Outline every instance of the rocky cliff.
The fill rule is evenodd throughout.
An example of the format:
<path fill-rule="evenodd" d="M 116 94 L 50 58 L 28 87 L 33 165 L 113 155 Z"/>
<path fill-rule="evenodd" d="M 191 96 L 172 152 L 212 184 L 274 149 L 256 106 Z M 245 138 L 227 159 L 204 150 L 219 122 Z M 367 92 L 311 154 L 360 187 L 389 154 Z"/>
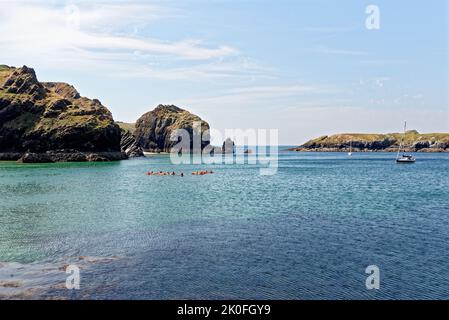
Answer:
<path fill-rule="evenodd" d="M 15 160 L 20 159 L 24 162 L 81 161 L 102 161 L 123 159 L 127 156 L 120 151 L 121 130 L 114 122 L 110 111 L 97 100 L 81 97 L 74 87 L 66 83 L 44 82 L 39 82 L 33 69 L 27 67 L 17 68 L 5 66 L 0 66 L 0 160 Z"/>
<path fill-rule="evenodd" d="M 382 134 L 355 134 L 350 133 L 346 134 L 338 134 L 330 136 L 324 136 L 311 140 L 300 146 L 290 150 L 299 151 L 343 152 L 348 152 L 351 144 L 354 152 L 376 151 L 391 152 L 397 152 L 401 139 L 402 134 L 398 133 Z M 403 144 L 405 152 L 449 152 L 449 133 L 430 133 L 422 134 L 412 129 L 405 134 Z"/>
<path fill-rule="evenodd" d="M 190 147 L 192 152 L 198 152 L 197 148 L 193 144 L 193 140 L 194 124 L 197 123 L 201 124 L 201 133 L 199 137 L 201 141 L 201 150 L 210 144 L 209 129 L 209 124 L 197 116 L 181 108 L 171 105 L 159 105 L 154 110 L 144 114 L 137 120 L 135 134 L 137 144 L 146 151 L 151 152 L 170 152 L 171 148 L 179 142 L 177 141 L 172 141 L 171 136 L 178 129 L 183 129 L 188 133 L 190 140 Z"/>
<path fill-rule="evenodd" d="M 117 122 L 117 123 L 121 129 L 121 151 L 125 153 L 130 158 L 140 157 L 144 156 L 142 147 L 138 146 L 134 133 L 135 133 L 135 124 L 131 123 Z"/>

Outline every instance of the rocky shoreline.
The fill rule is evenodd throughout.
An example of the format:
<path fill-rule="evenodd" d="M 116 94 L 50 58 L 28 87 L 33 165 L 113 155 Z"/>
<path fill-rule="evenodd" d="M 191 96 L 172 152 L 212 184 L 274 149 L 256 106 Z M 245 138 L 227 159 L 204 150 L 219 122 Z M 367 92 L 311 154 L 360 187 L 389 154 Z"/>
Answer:
<path fill-rule="evenodd" d="M 31 152 L 21 153 L 0 153 L 0 161 L 16 161 L 20 163 L 42 163 L 65 162 L 98 162 L 115 161 L 128 159 L 127 154 L 123 152 L 82 152 L 75 150 L 51 150 L 41 153 L 35 153 Z"/>
<path fill-rule="evenodd" d="M 173 105 L 159 105 L 151 111 L 144 114 L 134 123 L 115 122 L 110 111 L 97 99 L 82 97 L 72 85 L 60 82 L 39 82 L 34 70 L 26 66 L 19 68 L 0 65 L 0 161 L 16 161 L 24 163 L 107 161 L 115 161 L 144 156 L 144 152 L 167 153 L 180 141 L 172 141 L 172 135 L 182 128 L 190 137 L 190 153 L 202 152 L 206 147 L 210 147 L 209 124 L 198 116 Z M 397 152 L 402 135 L 397 133 L 385 134 L 356 134 L 325 136 L 313 139 L 300 146 L 288 150 L 308 152 Z M 411 129 L 404 137 L 403 152 L 449 152 L 449 133 L 441 133 L 421 134 Z M 228 137 L 221 147 L 211 147 L 211 152 L 215 154 L 235 153 L 235 143 Z M 198 132 L 197 125 L 201 126 L 201 146 L 193 145 L 193 135 Z"/>
<path fill-rule="evenodd" d="M 449 152 L 449 133 L 428 133 L 422 134 L 414 130 L 407 132 L 403 138 L 400 133 L 380 134 L 361 134 L 357 133 L 347 134 L 340 134 L 329 136 L 324 136 L 311 140 L 300 146 L 289 149 L 290 151 L 309 152 L 397 152 L 402 138 L 403 140 L 403 146 L 402 151 L 407 152 L 423 152 L 434 153 Z"/>
<path fill-rule="evenodd" d="M 379 149 L 373 150 L 375 149 L 361 149 L 339 148 L 313 148 L 315 149 L 296 147 L 298 148 L 291 148 L 287 149 L 288 151 L 305 152 L 330 152 L 328 153 L 335 152 L 335 153 L 342 152 L 360 152 L 364 153 L 377 152 L 387 152 L 394 153 L 398 152 L 398 148 Z M 418 149 L 404 148 L 401 152 L 411 153 L 409 152 L 428 153 L 449 153 L 449 149 L 434 148 Z"/>

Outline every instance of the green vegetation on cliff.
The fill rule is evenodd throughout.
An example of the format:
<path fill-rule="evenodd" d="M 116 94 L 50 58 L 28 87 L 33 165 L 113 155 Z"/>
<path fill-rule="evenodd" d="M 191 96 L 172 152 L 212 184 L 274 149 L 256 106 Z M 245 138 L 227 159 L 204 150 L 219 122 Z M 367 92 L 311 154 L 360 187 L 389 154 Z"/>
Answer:
<path fill-rule="evenodd" d="M 331 135 L 332 136 L 324 136 L 311 140 L 296 148 L 292 149 L 298 151 L 327 151 L 331 152 L 348 151 L 352 144 L 352 151 L 397 151 L 402 138 L 403 140 L 403 145 L 406 151 L 435 152 L 444 152 L 449 151 L 449 133 L 426 133 L 422 134 L 415 130 L 410 130 L 404 135 L 400 133 L 376 134 L 348 133 Z"/>
<path fill-rule="evenodd" d="M 135 123 L 127 123 L 119 121 L 117 121 L 116 123 L 122 130 L 132 133 L 130 134 L 134 134 L 136 127 Z"/>
<path fill-rule="evenodd" d="M 66 83 L 54 82 L 39 82 L 33 69 L 27 67 L 17 68 L 0 65 L 0 153 L 16 152 L 20 153 L 31 152 L 40 153 L 55 150 L 67 149 L 92 152 L 120 152 L 120 143 L 121 133 L 120 129 L 114 122 L 111 112 L 97 100 L 81 97 L 74 87 Z"/>

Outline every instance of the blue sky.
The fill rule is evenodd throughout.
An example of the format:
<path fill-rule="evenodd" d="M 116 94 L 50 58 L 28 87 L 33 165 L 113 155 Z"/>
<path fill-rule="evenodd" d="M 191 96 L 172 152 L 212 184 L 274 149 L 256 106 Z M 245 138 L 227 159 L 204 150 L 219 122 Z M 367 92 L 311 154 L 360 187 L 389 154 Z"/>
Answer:
<path fill-rule="evenodd" d="M 419 1 L 304 0 L 258 1 L 241 0 L 115 1 L 0 1 L 0 63 L 17 66 L 26 65 L 34 67 L 41 81 L 64 81 L 75 85 L 82 95 L 100 99 L 112 112 L 116 120 L 133 122 L 142 114 L 160 104 L 175 104 L 199 115 L 217 129 L 279 128 L 280 143 L 296 145 L 316 136 L 344 132 L 399 132 L 405 119 L 411 127 L 422 132 L 449 131 L 449 6 L 445 0 Z M 368 30 L 365 26 L 366 6 L 377 5 L 380 11 L 380 30 Z"/>

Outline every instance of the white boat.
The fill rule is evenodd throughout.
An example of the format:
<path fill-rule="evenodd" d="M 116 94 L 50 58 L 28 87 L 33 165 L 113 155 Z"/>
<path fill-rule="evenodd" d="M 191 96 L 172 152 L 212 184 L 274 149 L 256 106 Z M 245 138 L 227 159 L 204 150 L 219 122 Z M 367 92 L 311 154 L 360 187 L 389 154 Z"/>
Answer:
<path fill-rule="evenodd" d="M 350 149 L 348 153 L 348 156 L 352 156 L 352 139 L 350 142 Z"/>
<path fill-rule="evenodd" d="M 410 155 L 403 153 L 401 156 L 401 152 L 403 145 L 404 137 L 406 133 L 406 127 L 407 123 L 405 121 L 404 128 L 404 133 L 401 137 L 401 139 L 397 155 L 396 159 L 396 163 L 412 163 L 416 162 L 416 158 L 412 155 Z"/>
<path fill-rule="evenodd" d="M 402 155 L 396 159 L 396 162 L 401 163 L 412 163 L 416 162 L 416 158 L 411 155 L 404 155 L 406 154 Z"/>

